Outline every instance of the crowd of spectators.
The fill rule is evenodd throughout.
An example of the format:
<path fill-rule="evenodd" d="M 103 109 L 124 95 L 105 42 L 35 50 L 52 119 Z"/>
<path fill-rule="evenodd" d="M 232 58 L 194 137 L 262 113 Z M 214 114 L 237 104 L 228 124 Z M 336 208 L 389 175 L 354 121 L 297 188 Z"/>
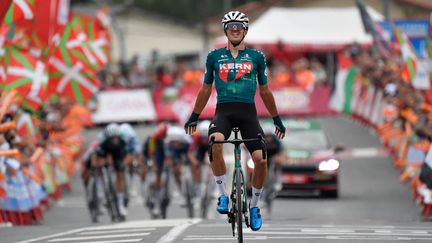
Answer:
<path fill-rule="evenodd" d="M 144 65 L 136 54 L 128 63 L 110 64 L 98 74 L 99 78 L 104 83 L 104 89 L 117 88 L 147 88 L 151 89 L 168 87 L 172 86 L 180 88 L 184 85 L 201 85 L 204 73 L 204 63 L 200 63 L 196 60 L 190 61 L 178 61 L 174 62 L 166 59 L 159 59 L 156 50 Z M 276 88 L 290 86 L 299 86 L 307 90 L 311 91 L 315 85 L 321 85 L 327 82 L 327 71 L 321 62 L 315 56 L 307 57 L 303 54 L 293 55 L 285 51 L 282 44 L 278 44 L 273 48 L 263 50 L 266 56 L 270 86 Z"/>
<path fill-rule="evenodd" d="M 377 132 L 384 144 L 390 151 L 394 159 L 395 166 L 401 170 L 401 182 L 412 182 L 414 194 L 418 195 L 422 198 L 420 205 L 428 205 L 432 206 L 432 106 L 431 99 L 432 95 L 430 89 L 426 90 L 417 89 L 404 68 L 404 62 L 400 50 L 396 48 L 393 49 L 389 57 L 374 57 L 370 50 L 362 49 L 361 47 L 353 45 L 345 50 L 344 54 L 350 57 L 352 64 L 358 68 L 358 74 L 355 80 L 359 87 L 360 97 L 367 94 L 369 85 L 372 85 L 383 92 L 383 122 L 377 128 Z"/>

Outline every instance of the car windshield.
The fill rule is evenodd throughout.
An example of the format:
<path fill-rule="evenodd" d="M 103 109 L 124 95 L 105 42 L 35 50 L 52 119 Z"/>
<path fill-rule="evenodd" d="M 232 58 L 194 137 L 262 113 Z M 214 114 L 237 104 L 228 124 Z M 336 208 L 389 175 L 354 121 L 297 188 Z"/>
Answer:
<path fill-rule="evenodd" d="M 286 137 L 282 140 L 286 148 L 295 149 L 308 149 L 313 150 L 328 149 L 329 145 L 327 139 L 325 135 L 322 131 L 318 130 L 305 130 L 303 131 L 292 131 L 288 132 Z"/>

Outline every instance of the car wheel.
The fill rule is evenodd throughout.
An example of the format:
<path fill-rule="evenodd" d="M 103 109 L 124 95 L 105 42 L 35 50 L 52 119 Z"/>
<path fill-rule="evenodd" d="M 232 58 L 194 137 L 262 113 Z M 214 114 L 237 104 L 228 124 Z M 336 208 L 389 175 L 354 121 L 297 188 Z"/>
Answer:
<path fill-rule="evenodd" d="M 321 195 L 326 198 L 338 198 L 339 196 L 338 190 L 336 189 L 337 190 L 321 191 Z"/>

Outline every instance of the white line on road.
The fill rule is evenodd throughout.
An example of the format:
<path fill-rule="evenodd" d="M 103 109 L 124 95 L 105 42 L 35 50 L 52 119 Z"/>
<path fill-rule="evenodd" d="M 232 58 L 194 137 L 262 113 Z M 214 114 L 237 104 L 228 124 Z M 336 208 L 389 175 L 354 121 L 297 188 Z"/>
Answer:
<path fill-rule="evenodd" d="M 119 234 L 115 235 L 93 236 L 75 237 L 63 238 L 58 238 L 47 241 L 49 242 L 53 242 L 72 241 L 79 241 L 86 240 L 103 239 L 118 238 L 127 237 L 131 237 L 146 236 L 150 234 L 151 233 L 137 233 L 133 234 Z"/>
<path fill-rule="evenodd" d="M 254 234 L 259 234 L 280 235 L 369 235 L 376 236 L 381 235 L 385 236 L 389 235 L 396 236 L 412 236 L 410 235 L 417 236 L 432 236 L 432 234 L 427 234 L 429 233 L 423 234 L 415 234 L 415 235 L 408 233 L 394 233 L 396 232 L 382 233 L 366 232 L 350 233 L 330 232 L 279 232 L 267 231 L 263 231 L 251 232 L 246 231 L 243 233 Z"/>
<path fill-rule="evenodd" d="M 390 241 L 413 240 L 426 240 L 430 242 L 431 238 L 423 238 L 415 237 L 417 238 L 401 237 L 393 237 L 389 236 L 381 237 L 379 236 L 375 237 L 371 236 L 363 237 L 365 236 L 360 237 L 338 236 L 328 236 L 322 235 L 324 236 L 260 236 L 256 237 L 244 236 L 244 240 L 272 240 L 295 239 L 315 239 L 338 240 L 371 240 Z M 215 237 L 209 236 L 188 236 L 182 240 L 187 241 L 201 241 L 205 240 L 210 241 L 233 240 L 237 239 L 234 237 L 219 236 Z"/>
<path fill-rule="evenodd" d="M 116 240 L 100 241 L 87 241 L 84 243 L 124 243 L 135 242 L 139 242 L 143 240 L 144 239 L 138 238 L 137 239 L 133 239 L 121 240 Z"/>
<path fill-rule="evenodd" d="M 200 222 L 202 220 L 200 219 L 194 219 L 196 220 L 192 220 L 189 222 L 176 226 L 172 229 L 165 235 L 160 239 L 156 242 L 159 243 L 167 243 L 174 242 L 179 235 L 180 235 L 189 227 Z"/>
<path fill-rule="evenodd" d="M 133 229 L 115 230 L 107 230 L 91 231 L 87 231 L 79 233 L 79 235 L 90 235 L 105 234 L 126 233 L 137 232 L 148 231 L 152 231 L 156 229 L 154 228 L 142 228 L 138 229 Z"/>
<path fill-rule="evenodd" d="M 46 236 L 39 237 L 28 240 L 21 241 L 15 243 L 29 243 L 44 240 L 51 238 L 59 237 L 67 235 L 72 234 L 83 231 L 83 228 L 79 229 L 77 229 L 68 231 L 55 234 Z"/>

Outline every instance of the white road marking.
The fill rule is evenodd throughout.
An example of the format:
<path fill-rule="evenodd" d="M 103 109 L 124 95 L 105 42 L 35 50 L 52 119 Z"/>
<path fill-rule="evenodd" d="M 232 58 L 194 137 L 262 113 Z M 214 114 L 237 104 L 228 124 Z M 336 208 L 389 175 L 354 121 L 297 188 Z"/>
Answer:
<path fill-rule="evenodd" d="M 51 239 L 50 242 L 55 242 L 59 240 L 57 238 L 75 234 L 82 235 L 87 235 L 90 237 L 97 237 L 98 240 L 102 238 L 99 236 L 90 236 L 95 231 L 94 235 L 95 234 L 110 230 L 112 231 L 131 230 L 136 230 L 149 231 L 153 230 L 158 227 L 176 227 L 185 224 L 189 226 L 199 223 L 202 220 L 198 219 L 174 219 L 170 220 L 149 220 L 131 221 L 123 223 L 99 226 L 84 227 L 55 234 L 34 238 L 28 240 L 24 240 L 16 243 L 29 243 L 41 241 L 47 242 L 48 239 Z M 113 236 L 111 235 L 106 235 L 107 240 L 102 242 L 110 242 L 108 238 Z M 127 239 L 131 242 L 135 242 L 139 240 L 136 239 Z M 132 237 L 133 234 L 127 234 L 127 237 Z M 117 240 L 113 240 L 113 242 L 120 242 Z M 149 233 L 141 233 L 147 235 L 151 233 Z"/>
<path fill-rule="evenodd" d="M 120 238 L 146 236 L 150 234 L 151 233 L 136 233 L 134 234 L 126 234 L 108 235 L 89 236 L 77 237 L 61 238 L 51 239 L 53 240 L 48 240 L 48 242 L 54 242 L 73 241 L 94 240 L 95 239 L 103 239 Z"/>
<path fill-rule="evenodd" d="M 39 237 L 28 240 L 21 241 L 15 243 L 27 243 L 39 241 L 44 240 L 51 238 L 59 237 L 67 235 L 72 234 L 83 231 L 83 228 L 79 229 L 77 229 L 68 231 L 55 234 L 46 236 Z"/>
<path fill-rule="evenodd" d="M 356 232 L 352 233 L 334 232 L 284 232 L 264 231 L 260 231 L 252 232 L 254 231 L 247 232 L 249 231 L 245 231 L 244 233 L 257 234 L 279 235 L 327 235 L 325 234 L 334 235 L 381 235 L 385 236 L 389 235 L 394 236 L 400 236 L 413 235 L 409 233 L 399 233 L 391 232 L 391 231 L 386 233 L 372 232 Z M 414 236 L 432 236 L 432 234 L 431 234 L 425 233 L 427 234 L 417 234 Z"/>
<path fill-rule="evenodd" d="M 124 243 L 135 242 L 139 242 L 143 240 L 142 238 L 138 238 L 136 239 L 132 239 L 120 240 L 116 240 L 100 241 L 87 241 L 84 243 Z"/>
<path fill-rule="evenodd" d="M 109 230 L 91 231 L 87 231 L 79 233 L 78 235 L 90 235 L 105 234 L 126 233 L 137 232 L 148 231 L 152 231 L 156 229 L 154 228 L 137 228 L 135 229 L 114 230 Z"/>
<path fill-rule="evenodd" d="M 194 224 L 196 224 L 200 222 L 202 220 L 198 219 L 194 219 L 196 220 L 192 220 L 189 222 L 176 226 L 172 229 L 165 235 L 160 239 L 156 242 L 159 243 L 167 243 L 174 242 L 177 238 L 180 235 L 189 227 Z"/>

